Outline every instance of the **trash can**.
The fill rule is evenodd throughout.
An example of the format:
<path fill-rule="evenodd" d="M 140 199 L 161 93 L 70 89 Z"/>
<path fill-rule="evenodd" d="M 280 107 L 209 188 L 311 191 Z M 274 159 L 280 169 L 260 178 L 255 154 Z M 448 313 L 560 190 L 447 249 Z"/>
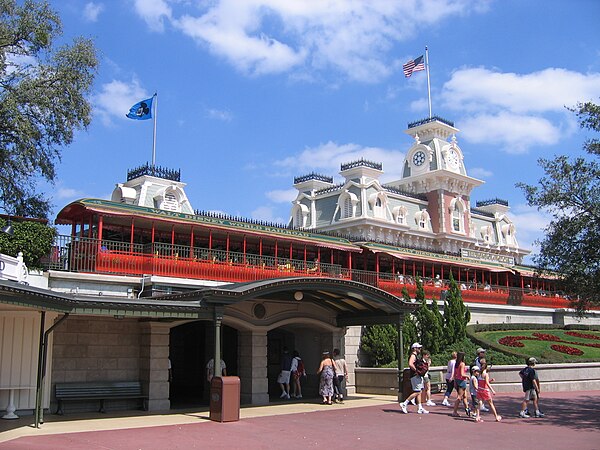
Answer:
<path fill-rule="evenodd" d="M 401 396 L 403 401 L 411 395 L 413 391 L 410 379 L 410 368 L 404 368 L 402 372 L 402 394 Z"/>
<path fill-rule="evenodd" d="M 212 377 L 210 389 L 210 420 L 222 422 L 238 421 L 240 416 L 240 379 L 236 376 L 226 376 L 224 377 Z"/>

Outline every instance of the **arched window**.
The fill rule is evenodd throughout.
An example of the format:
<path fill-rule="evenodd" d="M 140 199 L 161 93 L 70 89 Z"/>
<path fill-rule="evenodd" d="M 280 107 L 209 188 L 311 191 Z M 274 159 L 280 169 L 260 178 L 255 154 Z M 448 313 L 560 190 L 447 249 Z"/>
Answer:
<path fill-rule="evenodd" d="M 488 244 L 493 242 L 492 234 L 493 230 L 492 226 L 490 225 L 485 225 L 487 226 L 482 226 L 480 231 L 482 239 L 483 239 L 484 243 Z"/>
<path fill-rule="evenodd" d="M 407 218 L 406 220 L 407 212 L 407 208 L 404 206 L 396 206 L 393 210 L 392 215 L 393 213 L 394 220 L 396 223 L 406 225 L 407 223 Z"/>
<path fill-rule="evenodd" d="M 460 197 L 455 197 L 450 203 L 449 209 L 451 214 L 451 227 L 453 232 L 461 233 L 465 233 L 464 221 L 464 217 L 466 206 L 462 198 Z"/>
<path fill-rule="evenodd" d="M 371 206 L 373 213 L 374 218 L 383 218 L 383 219 L 387 218 L 386 209 L 387 211 L 387 198 L 384 192 L 378 192 L 370 195 L 369 199 L 369 203 Z"/>
<path fill-rule="evenodd" d="M 516 246 L 518 245 L 516 239 L 516 230 L 514 224 L 510 223 L 505 223 L 507 224 L 502 225 L 501 230 L 505 244 L 505 245 L 510 246 Z"/>
<path fill-rule="evenodd" d="M 181 199 L 183 195 L 179 188 L 175 187 L 167 187 L 156 194 L 154 198 L 154 203 L 155 207 L 160 209 L 177 212 L 181 212 Z"/>
<path fill-rule="evenodd" d="M 422 230 L 429 231 L 430 229 L 429 222 L 430 224 L 430 217 L 427 211 L 425 210 L 421 210 L 416 213 L 415 214 L 415 221 L 419 229 Z"/>
<path fill-rule="evenodd" d="M 309 226 L 309 220 L 308 222 L 309 214 L 309 210 L 307 206 L 300 203 L 296 203 L 293 208 L 292 213 L 293 226 L 300 228 L 305 228 Z"/>
<path fill-rule="evenodd" d="M 338 203 L 338 207 L 340 210 L 340 219 L 345 219 L 355 217 L 356 213 L 356 206 L 359 202 L 358 198 L 353 192 L 346 191 L 339 196 Z"/>

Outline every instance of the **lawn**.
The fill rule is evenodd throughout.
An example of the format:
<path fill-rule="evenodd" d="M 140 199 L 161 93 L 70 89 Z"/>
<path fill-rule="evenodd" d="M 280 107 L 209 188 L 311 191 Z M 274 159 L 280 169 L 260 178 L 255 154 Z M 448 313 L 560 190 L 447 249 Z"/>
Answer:
<path fill-rule="evenodd" d="M 594 331 L 583 331 L 556 329 L 547 330 L 541 329 L 539 330 L 521 330 L 487 331 L 475 333 L 488 342 L 493 343 L 496 349 L 504 352 L 536 357 L 542 362 L 557 362 L 600 361 L 600 332 Z"/>

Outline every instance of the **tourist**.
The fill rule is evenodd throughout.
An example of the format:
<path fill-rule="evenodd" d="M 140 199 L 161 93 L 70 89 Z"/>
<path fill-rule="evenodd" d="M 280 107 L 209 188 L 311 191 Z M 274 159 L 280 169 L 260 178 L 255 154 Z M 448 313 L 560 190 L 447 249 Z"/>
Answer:
<path fill-rule="evenodd" d="M 281 370 L 278 376 L 277 382 L 279 383 L 282 393 L 281 392 L 280 398 L 285 399 L 291 399 L 289 394 L 290 390 L 290 380 L 292 360 L 287 347 L 284 347 L 280 365 Z"/>
<path fill-rule="evenodd" d="M 538 418 L 544 417 L 544 414 L 539 409 L 539 405 L 540 385 L 538 375 L 535 366 L 537 362 L 536 358 L 530 357 L 527 361 L 527 366 L 519 372 L 522 380 L 522 385 L 524 394 L 524 398 L 521 406 L 521 410 L 519 416 L 522 418 L 528 418 L 531 416 L 527 411 L 528 402 L 533 401 L 535 412 L 534 416 Z"/>
<path fill-rule="evenodd" d="M 457 356 L 457 351 L 452 352 L 452 358 L 448 362 L 447 367 L 447 371 L 445 375 L 446 385 L 446 390 L 443 401 L 442 400 L 442 405 L 446 406 L 450 406 L 449 398 L 454 388 L 454 379 L 453 374 Z"/>
<path fill-rule="evenodd" d="M 214 371 L 214 358 L 211 358 L 208 362 L 206 366 L 206 373 L 208 382 L 210 383 L 213 377 Z M 226 366 L 225 362 L 222 359 L 220 360 L 221 376 L 225 376 L 227 375 Z"/>
<path fill-rule="evenodd" d="M 322 355 L 322 360 L 317 373 L 320 374 L 319 394 L 324 398 L 322 404 L 332 405 L 332 397 L 334 394 L 333 379 L 335 375 L 334 362 L 329 351 L 324 351 Z"/>
<path fill-rule="evenodd" d="M 466 395 L 467 381 L 469 377 L 469 372 L 467 367 L 464 362 L 465 352 L 458 352 L 454 370 L 454 380 L 457 393 L 457 398 L 455 401 L 452 416 L 459 417 L 458 408 L 461 402 L 463 403 L 466 413 L 469 418 L 471 413 Z"/>
<path fill-rule="evenodd" d="M 492 395 L 495 395 L 495 391 L 491 385 L 489 374 L 489 368 L 486 362 L 483 362 L 481 368 L 481 373 L 478 379 L 477 398 L 481 406 L 485 400 L 489 405 L 491 410 L 495 417 L 495 420 L 499 422 L 502 418 L 497 412 L 496 408 L 493 401 Z"/>
<path fill-rule="evenodd" d="M 431 385 L 429 371 L 423 376 L 424 382 L 424 388 L 425 404 L 428 406 L 434 406 L 437 404 L 431 400 Z M 422 352 L 422 359 L 426 362 L 428 367 L 431 367 L 432 359 L 431 361 L 430 353 L 427 349 Z"/>
<path fill-rule="evenodd" d="M 299 399 L 303 398 L 302 397 L 301 382 L 301 378 L 307 376 L 304 368 L 304 364 L 297 350 L 294 350 L 293 355 L 291 367 L 291 376 L 292 380 L 293 392 L 292 397 Z"/>
<path fill-rule="evenodd" d="M 408 413 L 407 406 L 410 401 L 414 399 L 416 400 L 418 407 L 418 414 L 428 414 L 429 412 L 422 407 L 421 400 L 421 393 L 424 388 L 424 382 L 423 375 L 419 374 L 416 366 L 417 364 L 418 357 L 421 351 L 422 345 L 418 343 L 413 343 L 411 347 L 411 352 L 408 363 L 410 370 L 410 378 L 412 390 L 413 391 L 400 405 L 402 412 L 406 414 Z"/>
<path fill-rule="evenodd" d="M 347 365 L 345 359 L 340 356 L 340 350 L 336 348 L 333 352 L 334 361 L 335 365 L 335 369 L 336 375 L 334 379 L 335 400 L 343 404 L 343 384 L 348 378 L 348 370 Z"/>
<path fill-rule="evenodd" d="M 486 349 L 479 347 L 476 352 L 476 356 L 474 360 L 473 365 L 478 365 L 476 366 L 482 367 L 483 362 L 485 362 L 486 353 Z M 479 402 L 479 406 L 482 412 L 489 412 L 489 409 L 482 403 L 484 402 Z"/>
<path fill-rule="evenodd" d="M 475 421 L 479 423 L 484 421 L 480 418 L 479 403 L 477 397 L 478 382 L 478 378 L 481 372 L 481 367 L 474 365 L 471 369 L 471 375 L 470 380 L 469 387 L 471 398 L 472 407 L 474 412 L 471 413 L 475 419 Z"/>

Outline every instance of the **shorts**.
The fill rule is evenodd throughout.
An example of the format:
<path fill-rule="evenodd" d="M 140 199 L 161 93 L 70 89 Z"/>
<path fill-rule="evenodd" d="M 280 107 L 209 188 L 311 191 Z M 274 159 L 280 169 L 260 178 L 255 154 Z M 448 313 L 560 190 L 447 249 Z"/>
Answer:
<path fill-rule="evenodd" d="M 467 385 L 467 384 L 466 380 L 455 380 L 455 387 L 458 391 L 459 387 L 461 389 L 466 389 Z"/>
<path fill-rule="evenodd" d="M 536 390 L 532 388 L 524 392 L 524 401 L 536 400 L 538 397 Z"/>
<path fill-rule="evenodd" d="M 424 381 L 423 377 L 419 375 L 415 375 L 410 379 L 413 392 L 421 392 L 424 388 Z"/>
<path fill-rule="evenodd" d="M 292 372 L 288 371 L 282 370 L 279 375 L 277 381 L 278 383 L 283 384 L 289 384 L 290 378 L 290 373 Z"/>
<path fill-rule="evenodd" d="M 423 377 L 425 385 L 426 384 L 430 383 L 430 378 L 429 373 L 426 373 Z"/>

